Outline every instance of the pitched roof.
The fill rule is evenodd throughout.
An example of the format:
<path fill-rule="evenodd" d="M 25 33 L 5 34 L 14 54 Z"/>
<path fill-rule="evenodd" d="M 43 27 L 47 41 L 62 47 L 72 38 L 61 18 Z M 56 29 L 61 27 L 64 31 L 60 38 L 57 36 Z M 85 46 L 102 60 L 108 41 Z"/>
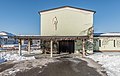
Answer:
<path fill-rule="evenodd" d="M 3 31 L 1 31 L 0 34 L 0 36 L 16 36 L 14 34 Z"/>
<path fill-rule="evenodd" d="M 81 10 L 92 12 L 96 13 L 96 11 L 85 9 L 76 7 L 68 6 L 61 6 L 63 7 L 54 8 L 46 10 L 39 11 L 38 13 L 45 12 L 58 9 L 69 7 L 70 8 Z"/>
<path fill-rule="evenodd" d="M 120 32 L 109 32 L 107 33 L 94 33 L 94 37 L 120 37 Z"/>

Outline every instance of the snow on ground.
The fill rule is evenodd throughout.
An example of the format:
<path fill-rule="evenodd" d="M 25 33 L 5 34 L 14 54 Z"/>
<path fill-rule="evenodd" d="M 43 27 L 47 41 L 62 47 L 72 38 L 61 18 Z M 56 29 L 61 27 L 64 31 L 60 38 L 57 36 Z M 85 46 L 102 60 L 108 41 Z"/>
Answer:
<path fill-rule="evenodd" d="M 24 56 L 19 56 L 19 54 L 10 52 L 0 52 L 0 59 L 4 59 L 8 61 L 13 61 L 9 63 L 15 64 L 14 63 L 16 64 L 11 68 L 5 70 L 1 72 L 0 71 L 0 76 L 6 76 L 10 75 L 15 76 L 17 72 L 21 72 L 32 69 L 32 68 L 36 68 L 37 67 L 42 68 L 43 66 L 47 66 L 47 64 L 53 62 L 58 61 L 52 58 L 46 58 L 42 57 L 44 58 L 41 57 L 40 59 L 35 59 L 35 57 L 33 56 L 26 57 Z M 37 50 L 33 52 L 31 53 L 38 53 L 42 52 Z M 25 52 L 27 51 L 22 51 Z"/>
<path fill-rule="evenodd" d="M 21 51 L 23 55 L 26 54 L 30 54 L 28 53 L 33 54 L 42 54 L 44 52 L 41 50 L 31 50 L 31 52 L 30 52 L 23 50 Z"/>
<path fill-rule="evenodd" d="M 20 55 L 16 52 L 17 53 L 11 52 L 0 52 L 0 60 L 4 60 L 3 59 L 7 61 L 17 61 L 28 60 L 35 59 L 35 57 L 33 56 L 29 57 L 19 56 Z M 42 52 L 42 50 L 34 50 L 30 52 L 32 54 L 41 54 Z M 22 50 L 22 55 L 26 54 L 30 54 L 29 53 L 28 51 Z"/>
<path fill-rule="evenodd" d="M 57 61 L 57 60 L 50 58 L 43 58 L 39 59 L 29 60 L 17 62 L 13 67 L 1 72 L 0 75 L 1 76 L 7 76 L 12 75 L 10 76 L 15 76 L 17 72 L 21 72 L 29 70 L 33 68 L 39 67 L 40 68 L 44 67 L 42 66 L 47 66 L 48 63 L 51 63 Z M 38 71 L 41 72 L 41 71 L 42 70 Z"/>
<path fill-rule="evenodd" d="M 31 53 L 38 54 L 40 54 L 44 52 L 41 50 L 34 50 L 32 51 L 31 52 Z"/>
<path fill-rule="evenodd" d="M 0 54 L 0 59 L 3 59 L 7 61 L 17 61 L 28 60 L 35 59 L 35 57 L 33 56 L 29 57 L 19 56 L 18 54 L 14 53 L 9 53 L 3 52 L 1 53 Z"/>
<path fill-rule="evenodd" d="M 92 55 L 86 57 L 93 59 L 96 63 L 97 62 L 103 66 L 101 67 L 104 67 L 108 75 L 109 76 L 120 76 L 120 52 L 104 52 L 100 53 L 101 52 L 97 53 L 96 53 Z"/>

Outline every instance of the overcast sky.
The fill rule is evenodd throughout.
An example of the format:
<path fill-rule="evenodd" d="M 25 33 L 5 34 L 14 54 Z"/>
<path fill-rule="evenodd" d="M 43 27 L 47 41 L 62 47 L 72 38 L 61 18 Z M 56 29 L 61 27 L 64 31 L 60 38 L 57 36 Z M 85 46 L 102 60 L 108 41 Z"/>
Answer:
<path fill-rule="evenodd" d="M 54 8 L 62 6 L 71 6 L 81 8 L 90 9 L 96 11 L 96 14 L 94 16 L 94 28 L 95 32 L 120 32 L 120 0 L 0 0 L 0 31 L 6 31 L 15 34 L 20 35 L 18 34 L 29 35 L 39 35 L 40 33 L 40 17 L 38 13 L 38 11 Z"/>

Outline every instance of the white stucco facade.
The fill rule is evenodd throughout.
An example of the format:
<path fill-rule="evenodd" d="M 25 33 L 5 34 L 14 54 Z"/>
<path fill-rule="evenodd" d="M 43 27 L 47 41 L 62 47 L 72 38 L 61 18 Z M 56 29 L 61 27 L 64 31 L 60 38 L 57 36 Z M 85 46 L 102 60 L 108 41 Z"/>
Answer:
<path fill-rule="evenodd" d="M 81 9 L 77 9 L 69 7 L 62 7 L 64 8 L 60 8 L 53 10 L 43 12 L 39 13 L 41 14 L 41 36 L 74 36 L 87 35 L 87 32 L 89 28 L 93 27 L 93 18 L 94 12 L 83 10 Z M 56 21 L 56 26 L 55 24 Z"/>

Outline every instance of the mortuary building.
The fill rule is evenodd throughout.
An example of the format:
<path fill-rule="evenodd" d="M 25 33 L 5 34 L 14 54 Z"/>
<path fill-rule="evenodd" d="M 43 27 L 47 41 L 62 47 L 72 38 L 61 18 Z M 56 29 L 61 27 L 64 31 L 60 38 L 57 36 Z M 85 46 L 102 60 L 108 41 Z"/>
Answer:
<path fill-rule="evenodd" d="M 69 6 L 62 6 L 64 7 L 60 7 L 47 10 L 43 10 L 39 12 L 41 19 L 41 29 L 40 27 L 41 31 L 41 36 L 49 36 L 58 37 L 61 39 L 56 39 L 54 40 L 54 44 L 57 48 L 56 49 L 59 53 L 64 52 L 75 53 L 83 50 L 84 49 L 89 53 L 93 53 L 93 31 L 94 17 L 95 11 L 86 9 L 73 7 Z M 43 41 L 43 43 L 46 43 L 46 41 Z M 83 46 L 83 43 L 85 43 L 85 45 Z M 84 47 L 85 47 L 86 48 L 82 48 Z M 63 38 L 64 36 L 64 40 Z M 85 46 L 86 45 L 88 46 Z"/>
<path fill-rule="evenodd" d="M 94 33 L 94 14 L 96 13 L 95 11 L 86 9 L 73 7 L 69 6 L 62 6 L 64 7 L 52 8 L 54 9 L 43 10 L 38 12 L 40 16 L 40 35 L 35 36 L 31 35 L 22 36 L 14 36 L 15 39 L 18 39 L 19 43 L 19 53 L 21 56 L 21 52 L 22 40 L 28 40 L 28 49 L 29 53 L 31 51 L 31 47 L 33 40 L 38 40 L 39 45 L 40 43 L 40 48 L 43 49 L 43 52 L 52 54 L 51 55 L 51 58 L 53 53 L 82 53 L 83 57 L 86 53 L 90 54 L 94 52 L 95 51 L 116 51 L 120 51 L 120 33 L 115 32 L 109 33 Z"/>

